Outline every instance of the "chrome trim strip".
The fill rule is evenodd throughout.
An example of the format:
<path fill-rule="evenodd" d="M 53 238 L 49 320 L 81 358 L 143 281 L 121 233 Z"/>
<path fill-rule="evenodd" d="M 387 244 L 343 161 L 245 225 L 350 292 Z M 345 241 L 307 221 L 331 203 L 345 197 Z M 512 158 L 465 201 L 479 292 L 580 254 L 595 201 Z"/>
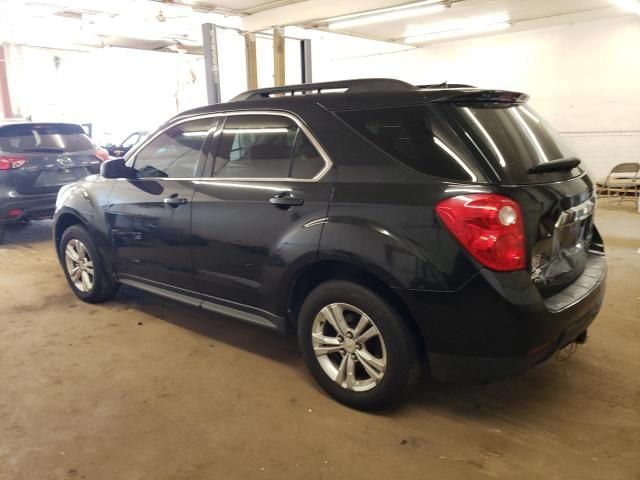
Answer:
<path fill-rule="evenodd" d="M 595 198 L 592 198 L 578 205 L 563 211 L 558 218 L 555 224 L 555 228 L 559 228 L 579 222 L 587 218 L 593 214 L 595 206 Z"/>
<path fill-rule="evenodd" d="M 223 315 L 231 317 L 235 319 L 258 325 L 264 327 L 277 330 L 278 326 L 264 317 L 223 305 L 206 300 L 203 300 L 200 307 L 205 310 Z"/>
<path fill-rule="evenodd" d="M 139 281 L 128 277 L 128 275 L 124 278 L 120 278 L 119 280 L 122 284 L 137 288 L 144 291 L 192 306 L 196 307 L 200 307 L 202 302 L 200 299 L 195 298 L 190 295 L 180 293 L 158 286 Z M 187 292 L 187 290 L 181 289 L 180 290 Z"/>
<path fill-rule="evenodd" d="M 198 308 L 217 313 L 253 324 L 272 329 L 278 330 L 278 326 L 267 318 L 260 315 L 248 312 L 208 300 L 203 300 L 186 294 L 182 294 L 165 288 L 148 283 L 130 278 L 128 275 L 124 278 L 120 278 L 121 283 L 141 290 L 156 295 L 178 302 Z M 163 285 L 157 282 L 152 282 L 161 285 Z M 179 289 L 187 292 L 187 290 Z"/>
<path fill-rule="evenodd" d="M 268 110 L 244 110 L 242 111 L 222 112 L 210 113 L 179 118 L 146 138 L 144 142 L 135 147 L 133 152 L 129 156 L 126 161 L 129 166 L 135 165 L 135 161 L 138 154 L 143 149 L 150 143 L 169 129 L 177 125 L 190 121 L 209 118 L 226 117 L 244 115 L 267 115 L 282 116 L 291 119 L 303 132 L 309 139 L 323 159 L 325 163 L 324 167 L 317 175 L 310 179 L 284 178 L 229 178 L 207 177 L 189 177 L 185 178 L 169 177 L 154 177 L 148 179 L 155 180 L 173 180 L 190 181 L 197 180 L 263 182 L 316 182 L 323 178 L 333 166 L 333 162 L 324 148 L 318 141 L 301 119 L 292 113 L 282 111 Z"/>

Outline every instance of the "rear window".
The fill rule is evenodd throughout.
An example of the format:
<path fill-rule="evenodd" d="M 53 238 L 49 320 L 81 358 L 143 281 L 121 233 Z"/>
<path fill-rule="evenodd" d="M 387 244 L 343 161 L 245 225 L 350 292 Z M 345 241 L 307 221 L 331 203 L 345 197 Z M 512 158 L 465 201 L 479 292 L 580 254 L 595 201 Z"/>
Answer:
<path fill-rule="evenodd" d="M 340 118 L 360 134 L 392 157 L 417 171 L 438 177 L 465 182 L 486 182 L 468 146 L 461 142 L 452 127 L 447 122 L 440 119 L 438 113 L 426 106 L 378 108 L 337 112 Z"/>
<path fill-rule="evenodd" d="M 0 127 L 0 150 L 5 152 L 20 153 L 47 151 L 58 152 L 76 152 L 95 149 L 94 144 L 79 125 L 67 124 L 17 124 Z"/>
<path fill-rule="evenodd" d="M 504 183 L 517 184 L 525 184 L 557 181 L 572 178 L 582 173 L 580 167 L 569 171 L 551 171 L 540 174 L 529 174 L 528 169 L 539 164 L 575 156 L 575 154 L 545 120 L 528 105 L 509 105 L 501 107 L 494 105 L 469 104 L 467 105 L 441 105 L 437 107 L 453 122 L 455 117 L 461 128 L 461 134 L 472 141 L 488 160 L 493 168 L 499 175 Z"/>

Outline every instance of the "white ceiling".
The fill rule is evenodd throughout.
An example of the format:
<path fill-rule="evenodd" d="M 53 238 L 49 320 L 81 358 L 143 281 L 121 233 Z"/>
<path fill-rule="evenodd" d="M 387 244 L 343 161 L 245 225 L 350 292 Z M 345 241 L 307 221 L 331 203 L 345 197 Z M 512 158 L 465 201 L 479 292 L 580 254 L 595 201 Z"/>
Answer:
<path fill-rule="evenodd" d="M 588 15 L 592 17 L 598 17 L 615 13 L 609 0 L 496 0 L 489 1 L 481 0 L 469 0 L 452 4 L 442 12 L 425 15 L 416 15 L 411 18 L 344 29 L 336 30 L 336 32 L 347 33 L 383 40 L 401 40 L 406 37 L 419 35 L 425 32 L 437 30 L 438 25 L 444 26 L 448 22 L 458 22 L 486 16 L 497 16 L 505 15 L 512 24 L 541 20 L 548 21 L 556 17 L 573 17 L 577 15 Z"/>
<path fill-rule="evenodd" d="M 453 22 L 468 21 L 481 17 L 496 15 L 507 17 L 511 26 L 510 30 L 520 30 L 625 15 L 624 11 L 615 4 L 614 0 L 446 0 L 437 3 L 448 6 L 442 12 L 427 14 L 421 14 L 427 7 L 415 9 L 415 14 L 407 18 L 351 27 L 334 31 L 383 41 L 402 41 L 406 37 L 428 32 L 435 32 Z M 324 0 L 310 0 L 306 2 L 278 7 L 241 18 L 246 30 L 257 31 L 278 24 L 298 25 L 319 28 L 327 28 L 329 19 L 358 12 L 374 12 L 378 9 L 393 5 L 397 6 L 414 2 L 386 0 L 352 0 L 348 2 L 328 2 Z"/>
<path fill-rule="evenodd" d="M 227 12 L 217 13 L 207 5 L 188 5 L 184 3 L 166 2 L 150 0 L 0 0 L 0 41 L 55 47 L 63 47 L 71 45 L 95 47 L 108 45 L 155 50 L 171 45 L 177 45 L 195 53 L 201 49 L 201 24 L 209 22 L 236 28 L 241 27 L 240 16 L 230 16 Z"/>
<path fill-rule="evenodd" d="M 300 3 L 304 0 L 195 0 L 183 2 L 195 6 L 202 6 L 221 11 L 235 12 L 241 14 L 250 14 L 291 4 Z"/>
<path fill-rule="evenodd" d="M 95 46 L 113 45 L 147 49 L 163 49 L 172 44 L 195 54 L 201 50 L 201 25 L 208 22 L 241 30 L 260 32 L 276 26 L 302 26 L 307 28 L 328 29 L 330 18 L 343 15 L 371 13 L 375 9 L 415 3 L 407 0 L 0 0 L 0 42 L 28 43 L 49 46 L 64 44 Z M 347 28 L 333 31 L 372 39 L 404 43 L 407 36 L 434 31 L 451 22 L 465 21 L 488 15 L 507 15 L 511 31 L 538 28 L 551 25 L 584 21 L 626 14 L 610 0 L 440 0 L 447 8 L 436 14 L 424 15 L 419 12 L 407 18 Z"/>

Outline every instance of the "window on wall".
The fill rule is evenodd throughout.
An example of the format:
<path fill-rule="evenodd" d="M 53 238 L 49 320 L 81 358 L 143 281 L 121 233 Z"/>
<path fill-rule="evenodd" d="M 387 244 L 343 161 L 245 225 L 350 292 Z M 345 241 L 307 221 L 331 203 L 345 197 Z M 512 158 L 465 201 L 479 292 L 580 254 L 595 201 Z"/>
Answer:
<path fill-rule="evenodd" d="M 217 119 L 208 118 L 185 122 L 170 128 L 157 137 L 137 154 L 134 165 L 138 178 L 156 178 L 160 177 L 179 178 L 190 178 L 195 175 L 197 166 L 205 141 L 209 132 L 214 129 L 217 123 Z"/>
<path fill-rule="evenodd" d="M 223 128 L 214 167 L 213 177 L 222 178 L 288 178 L 309 179 L 314 177 L 324 168 L 324 161 L 311 142 L 294 121 L 287 117 L 276 115 L 238 115 L 229 117 Z"/>

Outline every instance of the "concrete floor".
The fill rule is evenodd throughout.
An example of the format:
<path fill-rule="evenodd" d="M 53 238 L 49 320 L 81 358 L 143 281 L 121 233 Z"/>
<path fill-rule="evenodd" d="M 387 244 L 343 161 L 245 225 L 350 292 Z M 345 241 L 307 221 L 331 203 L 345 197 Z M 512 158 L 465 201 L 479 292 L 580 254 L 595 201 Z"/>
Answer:
<path fill-rule="evenodd" d="M 85 305 L 74 297 L 64 281 L 50 242 L 49 222 L 36 222 L 9 233 L 8 243 L 0 248 L 0 479 L 280 479 L 284 478 L 481 479 L 485 478 L 604 479 L 640 479 L 640 217 L 629 204 L 624 209 L 604 207 L 596 215 L 606 238 L 610 268 L 606 305 L 591 330 L 591 341 L 567 362 L 550 361 L 519 377 L 482 386 L 438 384 L 425 380 L 407 404 L 391 413 L 374 415 L 350 410 L 325 397 L 306 372 L 293 339 L 129 290 L 122 292 L 116 300 L 102 306 Z"/>

